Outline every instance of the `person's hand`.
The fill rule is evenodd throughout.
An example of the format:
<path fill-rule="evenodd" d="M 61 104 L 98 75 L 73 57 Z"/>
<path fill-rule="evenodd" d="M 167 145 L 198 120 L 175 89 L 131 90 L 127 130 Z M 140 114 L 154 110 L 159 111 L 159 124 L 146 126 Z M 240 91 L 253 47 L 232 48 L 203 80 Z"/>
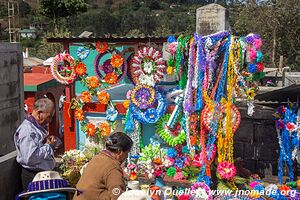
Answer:
<path fill-rule="evenodd" d="M 55 146 L 56 140 L 55 136 L 51 135 L 47 137 L 46 144 L 52 145 Z"/>

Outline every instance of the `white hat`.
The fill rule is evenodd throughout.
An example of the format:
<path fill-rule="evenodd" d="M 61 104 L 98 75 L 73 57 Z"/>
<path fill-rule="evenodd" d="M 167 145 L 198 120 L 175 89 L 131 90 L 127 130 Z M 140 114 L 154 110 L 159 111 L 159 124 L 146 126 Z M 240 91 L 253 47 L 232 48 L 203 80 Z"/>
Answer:
<path fill-rule="evenodd" d="M 62 191 L 69 192 L 74 192 L 77 190 L 74 188 L 68 187 L 68 184 L 66 180 L 62 179 L 58 172 L 54 171 L 44 171 L 36 174 L 33 180 L 33 181 L 28 184 L 27 191 L 18 195 L 19 198 L 28 196 L 34 194 L 48 192 L 64 192 Z"/>
<path fill-rule="evenodd" d="M 128 191 L 127 191 L 123 193 L 119 196 L 118 200 L 151 200 L 151 198 L 145 191 L 141 190 L 130 190 Z"/>

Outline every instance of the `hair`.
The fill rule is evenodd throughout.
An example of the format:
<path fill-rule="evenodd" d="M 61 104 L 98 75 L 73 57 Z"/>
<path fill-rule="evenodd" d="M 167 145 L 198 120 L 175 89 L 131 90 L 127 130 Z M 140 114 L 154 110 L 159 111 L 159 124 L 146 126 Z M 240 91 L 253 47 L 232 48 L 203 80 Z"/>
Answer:
<path fill-rule="evenodd" d="M 115 132 L 107 138 L 105 145 L 107 150 L 111 151 L 112 152 L 117 152 L 122 151 L 124 152 L 130 150 L 133 144 L 133 142 L 131 138 L 129 136 L 122 132 Z"/>
<path fill-rule="evenodd" d="M 35 100 L 34 106 L 34 110 L 49 111 L 54 112 L 54 105 L 53 101 L 48 98 L 42 98 L 38 99 L 36 102 Z"/>

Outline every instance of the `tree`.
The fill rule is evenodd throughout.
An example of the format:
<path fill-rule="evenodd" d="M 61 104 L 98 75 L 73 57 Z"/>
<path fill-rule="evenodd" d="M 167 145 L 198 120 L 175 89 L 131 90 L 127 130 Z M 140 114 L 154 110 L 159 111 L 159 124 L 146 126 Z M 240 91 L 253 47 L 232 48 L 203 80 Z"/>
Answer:
<path fill-rule="evenodd" d="M 87 5 L 86 0 L 50 0 L 52 1 L 46 0 L 41 0 L 40 3 L 40 13 L 54 20 L 54 23 L 57 29 L 57 21 L 59 18 L 68 17 L 75 15 L 81 12 L 85 12 L 87 9 L 88 3 Z"/>

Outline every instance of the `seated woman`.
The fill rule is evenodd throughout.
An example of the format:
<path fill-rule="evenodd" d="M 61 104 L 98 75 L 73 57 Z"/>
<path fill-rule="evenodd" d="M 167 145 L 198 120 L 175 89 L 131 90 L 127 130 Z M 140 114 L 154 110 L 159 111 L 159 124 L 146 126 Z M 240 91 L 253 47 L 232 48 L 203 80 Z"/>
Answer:
<path fill-rule="evenodd" d="M 106 148 L 99 154 L 93 157 L 85 169 L 77 185 L 77 190 L 72 200 L 115 200 L 124 192 L 125 188 L 125 183 L 123 179 L 123 173 L 121 167 L 121 165 L 127 158 L 133 143 L 130 137 L 124 133 L 120 132 L 116 132 L 109 136 L 105 144 Z"/>

